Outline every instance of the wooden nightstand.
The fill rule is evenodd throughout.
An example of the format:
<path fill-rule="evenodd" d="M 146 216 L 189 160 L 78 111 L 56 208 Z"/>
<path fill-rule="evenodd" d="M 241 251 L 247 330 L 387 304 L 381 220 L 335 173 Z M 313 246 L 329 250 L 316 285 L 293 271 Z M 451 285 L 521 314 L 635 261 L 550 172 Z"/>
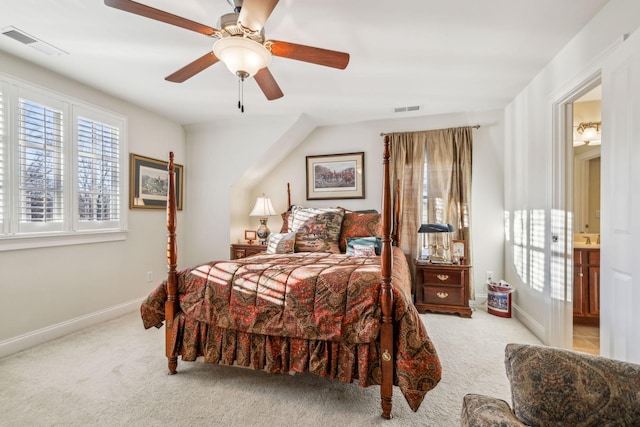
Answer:
<path fill-rule="evenodd" d="M 266 245 L 252 244 L 253 245 L 245 244 L 231 244 L 230 259 L 238 259 L 242 258 L 262 252 L 266 251 L 267 247 Z"/>
<path fill-rule="evenodd" d="M 423 313 L 428 311 L 442 313 L 458 314 L 462 317 L 471 317 L 472 311 L 469 306 L 469 277 L 471 265 L 437 264 L 414 262 L 416 269 L 416 301 L 415 305 L 419 312 Z"/>

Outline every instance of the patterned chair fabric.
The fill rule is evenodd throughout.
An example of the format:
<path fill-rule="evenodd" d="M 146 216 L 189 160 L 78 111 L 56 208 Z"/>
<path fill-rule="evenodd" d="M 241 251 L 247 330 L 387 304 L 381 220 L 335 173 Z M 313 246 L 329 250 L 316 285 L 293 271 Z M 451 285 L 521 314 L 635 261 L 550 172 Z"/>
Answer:
<path fill-rule="evenodd" d="M 512 402 L 511 408 L 504 400 L 476 394 L 469 394 L 464 397 L 460 425 L 472 427 L 499 426 L 503 427 L 514 426 L 640 426 L 640 365 L 552 347 L 521 344 L 508 344 L 505 349 L 505 364 L 507 377 L 510 383 Z"/>

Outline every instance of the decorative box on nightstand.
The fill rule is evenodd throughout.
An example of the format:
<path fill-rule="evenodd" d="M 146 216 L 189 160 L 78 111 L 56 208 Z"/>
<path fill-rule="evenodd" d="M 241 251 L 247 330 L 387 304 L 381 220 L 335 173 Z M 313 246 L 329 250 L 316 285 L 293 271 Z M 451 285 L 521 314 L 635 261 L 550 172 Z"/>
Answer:
<path fill-rule="evenodd" d="M 419 312 L 423 313 L 428 311 L 432 312 L 457 314 L 463 317 L 471 317 L 472 312 L 469 306 L 469 283 L 470 265 L 440 264 L 425 263 L 416 261 L 416 287 L 415 291 L 416 299 L 415 305 Z"/>
<path fill-rule="evenodd" d="M 242 258 L 262 252 L 266 251 L 267 248 L 266 245 L 252 244 L 231 244 L 230 259 L 238 259 Z"/>

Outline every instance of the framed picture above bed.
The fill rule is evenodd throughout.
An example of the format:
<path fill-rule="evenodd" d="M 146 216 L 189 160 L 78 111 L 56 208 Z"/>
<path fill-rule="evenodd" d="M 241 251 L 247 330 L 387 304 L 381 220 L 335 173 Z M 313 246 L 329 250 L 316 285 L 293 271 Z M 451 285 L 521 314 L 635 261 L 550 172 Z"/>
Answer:
<path fill-rule="evenodd" d="M 167 204 L 168 184 L 168 162 L 130 153 L 130 180 L 129 203 L 130 209 L 166 209 Z M 175 163 L 176 197 L 177 209 L 182 211 L 183 205 L 183 166 Z"/>
<path fill-rule="evenodd" d="M 364 152 L 341 154 L 306 156 L 306 170 L 307 200 L 346 199 L 356 199 L 365 198 Z"/>

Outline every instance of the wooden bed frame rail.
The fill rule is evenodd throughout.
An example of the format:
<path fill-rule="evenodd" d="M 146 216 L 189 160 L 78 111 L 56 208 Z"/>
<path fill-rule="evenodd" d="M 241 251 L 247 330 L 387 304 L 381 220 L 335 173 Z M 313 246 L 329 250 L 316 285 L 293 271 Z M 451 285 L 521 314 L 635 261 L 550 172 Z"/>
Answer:
<path fill-rule="evenodd" d="M 392 202 L 389 161 L 390 157 L 389 136 L 385 135 L 384 139 L 383 162 L 383 194 L 381 269 L 381 284 L 380 299 L 382 315 L 380 331 L 379 346 L 382 381 L 380 387 L 382 418 L 391 419 L 395 350 L 394 352 L 393 315 L 392 262 L 392 238 L 397 245 L 398 234 L 397 221 L 394 225 L 394 230 L 392 235 L 392 216 L 396 218 L 399 208 L 399 195 L 396 196 L 395 213 L 392 215 Z M 167 299 L 165 303 L 165 330 L 166 352 L 169 374 L 175 374 L 177 370 L 177 354 L 173 353 L 172 340 L 173 321 L 178 312 L 177 265 L 176 220 L 177 207 L 176 202 L 174 153 L 170 152 L 168 166 L 169 182 L 167 208 L 167 226 L 168 232 L 167 255 L 168 272 L 167 283 Z M 290 205 L 290 189 L 288 188 L 289 200 Z"/>

